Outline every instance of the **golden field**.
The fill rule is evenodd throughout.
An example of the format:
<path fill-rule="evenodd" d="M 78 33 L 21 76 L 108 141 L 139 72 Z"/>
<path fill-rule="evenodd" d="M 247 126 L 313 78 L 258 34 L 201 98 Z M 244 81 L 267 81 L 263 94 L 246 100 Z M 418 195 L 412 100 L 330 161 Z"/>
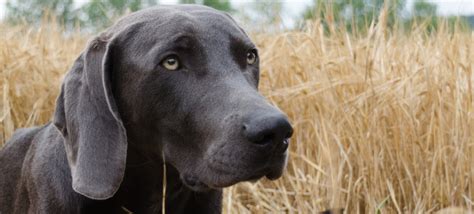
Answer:
<path fill-rule="evenodd" d="M 266 35 L 260 34 L 252 36 L 260 49 L 262 76 L 260 88 L 263 94 L 288 114 L 295 128 L 288 168 L 283 178 L 272 182 L 264 180 L 256 183 L 242 183 L 226 189 L 223 211 L 227 213 L 312 213 L 332 208 L 343 208 L 349 213 L 413 213 L 436 212 L 445 208 L 461 213 L 473 212 L 474 206 L 474 90 L 474 33 L 457 30 L 449 31 L 442 27 L 431 35 L 416 27 L 409 33 L 387 30 L 382 22 L 367 29 L 367 34 L 355 36 L 337 29 L 325 34 L 321 22 L 315 21 L 304 30 Z M 55 25 L 45 25 L 35 28 L 0 25 L 0 145 L 8 139 L 16 128 L 43 124 L 50 120 L 61 80 L 90 37 L 79 33 L 65 33 Z"/>

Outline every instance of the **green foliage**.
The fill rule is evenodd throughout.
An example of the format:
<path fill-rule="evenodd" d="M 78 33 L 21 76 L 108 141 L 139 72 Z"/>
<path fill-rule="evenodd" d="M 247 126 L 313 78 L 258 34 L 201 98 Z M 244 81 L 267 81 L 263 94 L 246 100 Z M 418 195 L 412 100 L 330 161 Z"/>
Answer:
<path fill-rule="evenodd" d="M 201 4 L 214 8 L 218 10 L 230 12 L 234 11 L 234 10 L 229 0 L 179 0 L 179 3 L 184 4 Z"/>
<path fill-rule="evenodd" d="M 404 9 L 405 1 L 401 0 L 388 1 L 386 0 L 314 0 L 314 4 L 306 9 L 303 15 L 303 20 L 314 19 L 320 19 L 328 32 L 335 26 L 345 27 L 350 32 L 356 33 L 366 31 L 369 25 L 373 22 L 377 23 L 382 10 L 387 6 L 386 25 L 389 29 L 397 27 L 403 28 L 408 32 L 412 30 L 413 26 L 417 26 L 417 29 L 431 32 L 436 30 L 441 27 L 446 27 L 452 31 L 457 26 L 463 29 L 469 29 L 469 23 L 466 17 L 441 17 L 437 16 L 437 6 L 424 0 L 416 0 L 413 5 L 410 16 L 403 16 L 402 13 Z"/>
<path fill-rule="evenodd" d="M 280 16 L 282 9 L 282 3 L 279 1 L 271 1 L 259 0 L 261 1 L 256 0 L 254 3 L 256 5 L 253 7 L 258 16 L 258 17 L 262 23 L 262 24 L 266 25 L 277 24 L 281 21 L 281 17 Z"/>
<path fill-rule="evenodd" d="M 377 23 L 382 10 L 388 9 L 384 16 L 387 28 L 402 27 L 410 31 L 415 24 L 427 31 L 434 31 L 443 25 L 452 28 L 457 24 L 468 29 L 469 27 L 468 17 L 448 17 L 441 24 L 437 12 L 437 6 L 424 0 L 415 0 L 410 16 L 402 15 L 406 0 L 314 0 L 313 5 L 307 8 L 302 15 L 304 20 L 313 19 L 320 19 L 328 32 L 338 28 L 344 28 L 350 32 L 356 33 L 366 31 L 372 22 Z M 97 31 L 111 25 L 113 21 L 124 14 L 157 4 L 159 0 L 91 0 L 77 8 L 74 4 L 75 0 L 7 0 L 6 9 L 6 20 L 14 24 L 25 22 L 31 24 L 38 24 L 45 15 L 55 16 L 59 22 L 69 29 L 80 25 L 83 29 Z M 223 11 L 232 12 L 242 20 L 246 20 L 248 27 L 258 31 L 264 25 L 267 32 L 280 29 L 281 25 L 281 14 L 283 7 L 282 1 L 255 0 L 249 1 L 247 5 L 236 11 L 229 0 L 178 0 L 179 3 L 196 4 L 203 4 Z M 474 27 L 474 15 L 471 22 Z"/>
<path fill-rule="evenodd" d="M 373 21 L 377 21 L 379 15 L 384 7 L 388 7 L 387 21 L 387 26 L 392 27 L 395 25 L 403 9 L 404 0 L 386 1 L 382 0 L 334 0 L 330 1 L 326 0 L 315 0 L 313 5 L 306 9 L 306 10 L 303 14 L 303 20 L 320 18 L 326 26 L 333 24 L 346 27 L 349 31 L 364 30 L 368 29 L 368 27 Z"/>
<path fill-rule="evenodd" d="M 427 17 L 431 16 L 432 17 L 436 16 L 437 8 L 437 6 L 431 3 L 429 3 L 424 0 L 417 0 L 414 4 L 413 8 L 414 10 L 414 16 L 417 17 Z"/>
<path fill-rule="evenodd" d="M 126 13 L 133 12 L 142 9 L 142 8 L 152 6 L 157 4 L 157 1 L 150 0 L 146 1 L 136 0 L 93 0 L 81 7 L 81 11 L 84 16 L 81 20 L 83 24 L 91 23 L 96 28 L 100 29 L 105 27 L 111 25 L 113 21 L 122 15 Z"/>
<path fill-rule="evenodd" d="M 452 33 L 455 30 L 469 30 L 470 26 L 467 17 L 458 17 L 454 16 L 444 17 L 437 16 L 437 6 L 424 0 L 415 0 L 412 10 L 412 16 L 404 20 L 404 24 L 405 28 L 410 29 L 415 25 L 419 30 L 423 30 L 428 32 L 432 32 L 436 31 L 441 28 L 445 28 Z"/>
<path fill-rule="evenodd" d="M 66 24 L 73 23 L 78 21 L 76 14 L 76 12 L 73 7 L 74 0 L 25 0 L 21 1 L 7 1 L 6 6 L 7 12 L 6 17 L 8 21 L 14 24 L 17 24 L 21 22 L 32 23 L 39 23 L 48 11 L 51 15 L 57 16 L 57 17 L 61 23 Z"/>
<path fill-rule="evenodd" d="M 437 6 L 428 2 L 424 0 L 416 0 L 418 1 L 414 2 L 413 9 L 413 13 L 411 17 L 405 23 L 406 26 L 409 27 L 416 23 L 425 23 L 426 28 L 425 30 L 431 31 L 435 30 L 438 26 L 438 18 L 436 13 L 437 11 Z"/>
<path fill-rule="evenodd" d="M 66 28 L 71 28 L 77 25 L 94 30 L 99 30 L 109 25 L 117 18 L 125 13 L 134 11 L 157 4 L 157 0 L 147 0 L 143 1 L 139 0 L 93 0 L 81 6 L 80 8 L 74 9 L 74 0 L 12 0 L 7 2 L 7 19 L 10 23 L 17 24 L 20 22 L 24 21 L 31 24 L 38 24 L 45 15 L 49 14 L 56 17 Z"/>
<path fill-rule="evenodd" d="M 275 32 L 281 30 L 283 26 L 282 23 L 283 16 L 282 18 L 283 5 L 282 1 L 255 0 L 253 0 L 240 5 L 236 12 L 234 16 L 244 28 L 250 31 L 259 32 Z"/>

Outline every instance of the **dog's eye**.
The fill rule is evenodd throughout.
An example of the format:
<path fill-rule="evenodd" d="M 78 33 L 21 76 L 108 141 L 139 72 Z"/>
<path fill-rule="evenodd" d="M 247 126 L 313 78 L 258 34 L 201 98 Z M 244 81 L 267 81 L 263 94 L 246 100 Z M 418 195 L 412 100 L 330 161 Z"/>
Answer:
<path fill-rule="evenodd" d="M 180 66 L 179 60 L 177 56 L 176 55 L 172 55 L 167 57 L 161 62 L 161 64 L 164 68 L 168 70 L 173 71 L 177 70 Z"/>
<path fill-rule="evenodd" d="M 247 54 L 247 62 L 249 65 L 253 65 L 257 60 L 257 53 L 255 49 L 250 50 Z"/>

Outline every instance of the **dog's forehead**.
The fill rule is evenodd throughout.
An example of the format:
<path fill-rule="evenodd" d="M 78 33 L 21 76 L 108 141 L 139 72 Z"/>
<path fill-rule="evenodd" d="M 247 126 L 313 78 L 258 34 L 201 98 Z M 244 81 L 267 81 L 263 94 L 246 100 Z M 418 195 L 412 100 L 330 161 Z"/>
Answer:
<path fill-rule="evenodd" d="M 195 5 L 174 5 L 172 6 L 160 6 L 154 7 L 137 12 L 123 18 L 116 23 L 117 24 L 110 29 L 113 32 L 118 32 L 134 23 L 145 23 L 145 25 L 149 34 L 161 34 L 161 36 L 186 35 L 204 38 L 206 37 L 210 38 L 218 36 L 241 40 L 248 40 L 248 36 L 246 34 L 230 16 L 225 13 L 219 11 L 205 6 Z"/>

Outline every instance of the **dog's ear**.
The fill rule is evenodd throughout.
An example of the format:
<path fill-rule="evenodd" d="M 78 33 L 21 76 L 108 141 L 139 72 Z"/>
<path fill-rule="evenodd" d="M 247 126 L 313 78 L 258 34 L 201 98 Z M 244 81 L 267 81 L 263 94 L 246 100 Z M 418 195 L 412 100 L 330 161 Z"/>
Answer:
<path fill-rule="evenodd" d="M 109 38 L 103 36 L 97 38 L 90 42 L 87 48 L 75 62 L 72 68 L 66 76 L 61 89 L 56 105 L 53 122 L 64 138 L 66 152 L 72 176 L 72 186 L 75 191 L 89 198 L 101 200 L 112 197 L 118 189 L 123 179 L 126 164 L 127 142 L 126 132 L 116 106 L 111 87 L 111 78 L 112 66 L 111 62 L 113 45 L 110 44 Z"/>

